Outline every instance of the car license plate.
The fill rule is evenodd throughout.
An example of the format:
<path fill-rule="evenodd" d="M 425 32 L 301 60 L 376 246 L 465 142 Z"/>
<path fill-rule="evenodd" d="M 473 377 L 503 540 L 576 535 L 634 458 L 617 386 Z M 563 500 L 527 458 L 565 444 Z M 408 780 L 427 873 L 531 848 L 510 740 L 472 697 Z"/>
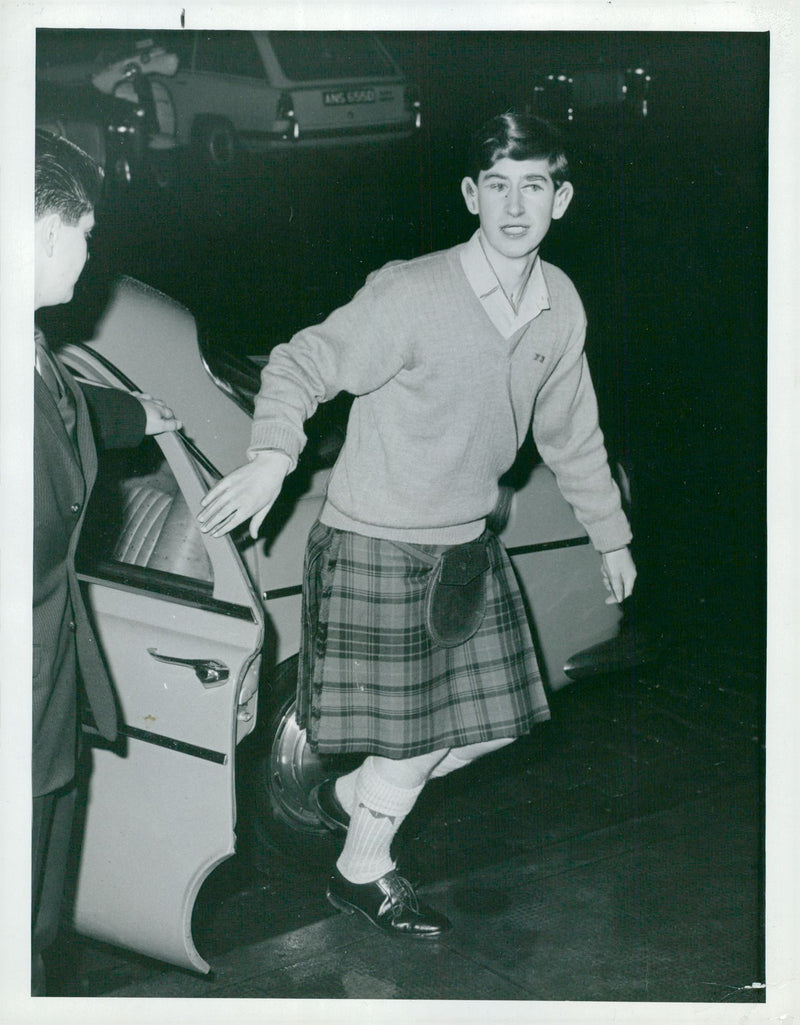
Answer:
<path fill-rule="evenodd" d="M 323 101 L 324 105 L 336 106 L 358 104 L 367 104 L 376 102 L 376 93 L 374 89 L 370 88 L 358 88 L 354 89 L 326 90 L 323 94 Z"/>

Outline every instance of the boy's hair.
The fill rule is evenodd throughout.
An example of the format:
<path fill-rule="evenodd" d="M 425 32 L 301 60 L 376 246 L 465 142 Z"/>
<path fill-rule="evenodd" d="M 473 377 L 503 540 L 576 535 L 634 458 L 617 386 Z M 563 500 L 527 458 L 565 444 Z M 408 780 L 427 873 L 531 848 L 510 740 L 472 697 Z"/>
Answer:
<path fill-rule="evenodd" d="M 517 160 L 546 159 L 556 188 L 569 180 L 570 173 L 568 159 L 561 136 L 555 127 L 544 119 L 510 110 L 490 119 L 473 135 L 469 152 L 467 173 L 477 182 L 480 171 L 488 171 L 495 163 L 504 158 Z"/>
<path fill-rule="evenodd" d="M 36 220 L 50 213 L 58 213 L 66 224 L 73 226 L 86 214 L 95 209 L 100 199 L 104 174 L 102 170 L 90 156 L 72 142 L 49 131 L 38 129 L 36 133 L 35 176 L 35 216 Z"/>

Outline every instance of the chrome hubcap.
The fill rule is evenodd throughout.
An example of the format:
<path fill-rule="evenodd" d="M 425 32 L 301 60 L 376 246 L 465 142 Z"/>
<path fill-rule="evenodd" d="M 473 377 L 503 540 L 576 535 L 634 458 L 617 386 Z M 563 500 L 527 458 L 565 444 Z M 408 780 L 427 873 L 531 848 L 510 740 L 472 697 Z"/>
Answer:
<path fill-rule="evenodd" d="M 277 815 L 289 824 L 293 829 L 323 834 L 328 832 L 308 806 L 308 797 L 313 787 L 324 779 L 327 774 L 322 759 L 311 751 L 306 741 L 305 731 L 299 728 L 295 715 L 295 704 L 293 700 L 286 706 L 273 742 L 270 758 L 268 786 L 272 805 Z"/>

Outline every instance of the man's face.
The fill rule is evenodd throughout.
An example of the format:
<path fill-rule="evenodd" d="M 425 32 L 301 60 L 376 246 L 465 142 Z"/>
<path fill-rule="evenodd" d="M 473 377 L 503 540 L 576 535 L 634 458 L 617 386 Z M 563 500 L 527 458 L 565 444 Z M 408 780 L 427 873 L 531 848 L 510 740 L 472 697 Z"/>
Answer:
<path fill-rule="evenodd" d="M 58 214 L 45 215 L 37 225 L 36 300 L 36 306 L 50 306 L 70 302 L 73 296 L 74 288 L 88 259 L 88 241 L 95 223 L 93 210 L 81 217 L 76 225 L 70 225 L 63 221 Z"/>
<path fill-rule="evenodd" d="M 480 172 L 477 182 L 467 176 L 462 182 L 462 192 L 468 209 L 479 216 L 481 230 L 484 243 L 501 256 L 513 260 L 526 259 L 537 251 L 548 231 L 552 220 L 563 216 L 572 197 L 572 186 L 567 181 L 556 190 L 547 159 L 515 160 L 503 157 L 488 170 Z"/>

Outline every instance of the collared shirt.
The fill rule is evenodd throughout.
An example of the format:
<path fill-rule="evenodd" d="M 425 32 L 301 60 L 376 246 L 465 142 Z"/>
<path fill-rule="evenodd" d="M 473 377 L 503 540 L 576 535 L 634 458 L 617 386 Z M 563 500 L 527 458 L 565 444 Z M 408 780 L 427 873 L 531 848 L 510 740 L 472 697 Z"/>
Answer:
<path fill-rule="evenodd" d="M 544 310 L 550 308 L 550 299 L 541 264 L 541 260 L 538 254 L 532 264 L 527 281 L 524 285 L 519 305 L 516 311 L 506 295 L 484 251 L 479 229 L 460 250 L 460 261 L 470 286 L 481 303 L 492 323 L 504 338 L 509 339 Z"/>
<path fill-rule="evenodd" d="M 57 400 L 62 396 L 66 390 L 59 372 L 49 351 L 43 334 L 37 327 L 34 332 L 35 338 L 35 367 L 39 374 L 45 382 L 53 397 Z"/>
<path fill-rule="evenodd" d="M 43 334 L 39 329 L 35 327 L 35 367 L 55 401 L 70 439 L 75 443 L 75 433 L 77 416 L 75 401 L 63 378 L 61 370 L 54 356 L 50 351 Z"/>

